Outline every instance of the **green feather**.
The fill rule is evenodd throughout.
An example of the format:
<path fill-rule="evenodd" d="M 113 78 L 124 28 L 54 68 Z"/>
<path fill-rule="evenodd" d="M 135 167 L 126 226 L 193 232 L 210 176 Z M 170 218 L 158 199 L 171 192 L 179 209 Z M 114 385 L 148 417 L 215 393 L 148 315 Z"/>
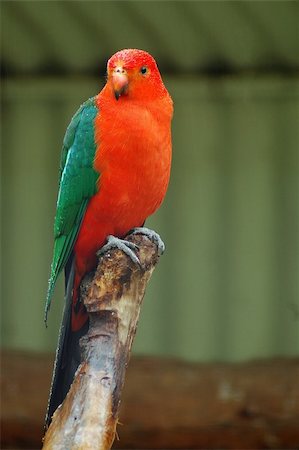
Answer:
<path fill-rule="evenodd" d="M 95 98 L 91 98 L 82 105 L 72 119 L 66 131 L 63 144 L 60 167 L 60 174 L 59 189 L 54 227 L 54 235 L 55 239 L 53 257 L 50 277 L 45 309 L 45 321 L 47 320 L 47 316 L 50 306 L 55 284 L 60 273 L 66 264 L 72 252 L 75 241 L 90 198 L 97 192 L 97 181 L 99 177 L 99 173 L 95 171 L 93 164 L 96 148 L 95 139 L 94 120 L 98 112 L 98 108 L 95 104 Z"/>

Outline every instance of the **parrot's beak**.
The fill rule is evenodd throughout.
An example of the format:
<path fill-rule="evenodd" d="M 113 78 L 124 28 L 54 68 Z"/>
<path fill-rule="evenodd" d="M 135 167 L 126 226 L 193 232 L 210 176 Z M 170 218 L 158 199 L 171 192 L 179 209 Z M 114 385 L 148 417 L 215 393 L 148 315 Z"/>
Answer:
<path fill-rule="evenodd" d="M 121 95 L 125 95 L 127 93 L 128 87 L 128 75 L 125 69 L 124 70 L 122 66 L 118 66 L 113 70 L 112 77 L 112 84 L 116 100 L 118 100 L 119 99 Z"/>

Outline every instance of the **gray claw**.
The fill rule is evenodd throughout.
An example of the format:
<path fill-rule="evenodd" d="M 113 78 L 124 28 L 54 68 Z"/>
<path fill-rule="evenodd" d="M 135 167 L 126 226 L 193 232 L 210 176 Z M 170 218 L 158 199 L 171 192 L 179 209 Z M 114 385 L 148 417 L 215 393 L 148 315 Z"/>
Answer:
<path fill-rule="evenodd" d="M 158 254 L 161 255 L 164 253 L 165 249 L 165 245 L 161 238 L 159 234 L 152 230 L 145 227 L 138 227 L 133 229 L 130 233 L 131 234 L 139 234 L 147 236 L 151 241 L 157 245 L 158 249 Z"/>
<path fill-rule="evenodd" d="M 102 255 L 107 251 L 112 250 L 110 249 L 116 248 L 124 252 L 133 262 L 139 266 L 141 266 L 141 265 L 140 261 L 135 252 L 138 250 L 138 246 L 134 243 L 123 240 L 111 235 L 110 234 L 107 238 L 107 243 L 97 252 L 97 256 L 101 256 Z"/>

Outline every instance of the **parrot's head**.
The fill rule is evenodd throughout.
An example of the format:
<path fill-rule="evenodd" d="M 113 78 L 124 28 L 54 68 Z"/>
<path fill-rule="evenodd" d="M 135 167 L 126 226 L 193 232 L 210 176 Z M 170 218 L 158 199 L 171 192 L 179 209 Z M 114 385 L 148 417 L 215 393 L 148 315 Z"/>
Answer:
<path fill-rule="evenodd" d="M 142 50 L 134 49 L 124 49 L 114 54 L 109 60 L 107 66 L 107 86 L 116 100 L 122 99 L 124 101 L 131 99 L 139 100 L 154 99 L 168 93 L 164 85 L 158 68 L 155 59 L 148 53 Z"/>

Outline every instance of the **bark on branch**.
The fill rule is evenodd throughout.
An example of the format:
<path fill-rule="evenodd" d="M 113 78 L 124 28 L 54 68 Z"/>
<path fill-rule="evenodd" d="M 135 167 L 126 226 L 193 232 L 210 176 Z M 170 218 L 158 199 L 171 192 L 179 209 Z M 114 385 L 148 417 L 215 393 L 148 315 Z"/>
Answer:
<path fill-rule="evenodd" d="M 141 263 L 141 268 L 133 263 L 128 256 L 121 251 L 116 249 L 105 253 L 100 260 L 93 279 L 81 292 L 86 292 L 83 300 L 89 314 L 90 320 L 89 332 L 81 339 L 82 362 L 76 373 L 74 381 L 66 398 L 61 407 L 56 410 L 51 424 L 45 436 L 43 448 L 55 450 L 71 450 L 88 449 L 106 450 L 111 448 L 115 437 L 122 388 L 124 383 L 125 371 L 128 364 L 132 343 L 135 335 L 142 301 L 146 286 L 159 259 L 157 246 L 145 236 L 139 235 L 128 235 L 127 240 L 139 246 L 137 254 Z"/>

